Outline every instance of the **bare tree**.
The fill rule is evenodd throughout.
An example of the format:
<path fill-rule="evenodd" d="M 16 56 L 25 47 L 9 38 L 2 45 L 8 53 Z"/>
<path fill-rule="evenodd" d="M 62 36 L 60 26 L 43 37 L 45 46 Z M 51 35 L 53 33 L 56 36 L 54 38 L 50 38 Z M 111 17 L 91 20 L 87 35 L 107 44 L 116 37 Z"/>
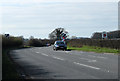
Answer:
<path fill-rule="evenodd" d="M 71 36 L 71 39 L 77 39 L 77 37 L 75 36 Z"/>
<path fill-rule="evenodd" d="M 57 28 L 49 34 L 49 38 L 52 39 L 62 40 L 61 39 L 61 38 L 63 34 L 67 36 L 68 36 L 68 32 L 64 30 L 66 29 L 63 28 Z"/>
<path fill-rule="evenodd" d="M 32 36 L 30 36 L 29 39 L 34 39 L 34 37 Z"/>

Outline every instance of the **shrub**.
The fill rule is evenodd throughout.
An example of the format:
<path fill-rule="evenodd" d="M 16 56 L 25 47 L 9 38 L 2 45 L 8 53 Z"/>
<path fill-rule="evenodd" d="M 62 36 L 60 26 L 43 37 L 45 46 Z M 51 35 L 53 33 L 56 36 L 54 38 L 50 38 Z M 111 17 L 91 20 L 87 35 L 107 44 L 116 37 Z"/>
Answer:
<path fill-rule="evenodd" d="M 80 47 L 84 45 L 93 46 L 105 47 L 110 48 L 116 49 L 120 49 L 120 40 L 109 40 L 95 39 L 73 39 L 69 41 L 68 40 L 68 45 L 72 47 Z"/>
<path fill-rule="evenodd" d="M 54 40 L 44 39 L 30 39 L 28 42 L 29 47 L 30 46 L 34 46 L 37 47 L 46 46 L 47 43 L 52 44 L 54 43 Z"/>
<path fill-rule="evenodd" d="M 2 35 L 2 46 L 3 48 L 14 47 L 19 47 L 23 45 L 23 38 L 21 37 L 15 37 L 11 36 L 7 38 L 6 37 Z"/>
<path fill-rule="evenodd" d="M 39 47 L 43 46 L 42 42 L 40 40 L 36 39 L 30 39 L 29 42 L 29 46 L 32 46 Z"/>

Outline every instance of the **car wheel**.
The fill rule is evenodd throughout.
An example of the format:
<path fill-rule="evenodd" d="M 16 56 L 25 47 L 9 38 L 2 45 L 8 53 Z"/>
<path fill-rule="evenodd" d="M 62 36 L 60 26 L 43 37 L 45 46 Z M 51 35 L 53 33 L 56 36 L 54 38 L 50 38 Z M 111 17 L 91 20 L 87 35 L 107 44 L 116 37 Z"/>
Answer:
<path fill-rule="evenodd" d="M 55 47 L 53 47 L 53 50 L 55 50 Z"/>
<path fill-rule="evenodd" d="M 63 49 L 66 51 L 67 49 L 68 48 Z"/>
<path fill-rule="evenodd" d="M 57 51 L 57 48 L 54 47 L 54 50 Z"/>

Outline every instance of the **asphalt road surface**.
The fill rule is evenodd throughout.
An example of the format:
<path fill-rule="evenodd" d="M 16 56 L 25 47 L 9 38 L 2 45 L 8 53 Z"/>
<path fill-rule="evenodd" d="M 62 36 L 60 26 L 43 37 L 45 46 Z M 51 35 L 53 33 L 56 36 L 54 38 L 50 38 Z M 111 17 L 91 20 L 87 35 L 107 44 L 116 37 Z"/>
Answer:
<path fill-rule="evenodd" d="M 25 74 L 29 76 L 29 78 L 34 79 L 118 79 L 118 57 L 117 55 L 109 54 L 102 54 L 89 52 L 75 51 L 61 51 L 63 50 L 54 51 L 52 48 L 52 46 L 48 47 L 36 47 L 23 49 L 15 50 L 11 52 L 11 56 L 15 62 L 19 64 L 24 70 Z"/>

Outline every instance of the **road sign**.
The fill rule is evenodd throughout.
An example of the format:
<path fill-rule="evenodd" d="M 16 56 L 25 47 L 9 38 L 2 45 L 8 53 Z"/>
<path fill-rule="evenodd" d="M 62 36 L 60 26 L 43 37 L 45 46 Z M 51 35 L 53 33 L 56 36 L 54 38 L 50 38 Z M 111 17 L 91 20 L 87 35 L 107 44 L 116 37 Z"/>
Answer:
<path fill-rule="evenodd" d="M 66 34 L 62 33 L 61 35 L 62 41 L 65 41 L 66 37 Z"/>
<path fill-rule="evenodd" d="M 107 32 L 103 32 L 102 34 L 102 38 L 105 39 L 107 39 Z"/>
<path fill-rule="evenodd" d="M 8 39 L 9 35 L 10 34 L 5 34 L 5 38 L 6 36 Z"/>

